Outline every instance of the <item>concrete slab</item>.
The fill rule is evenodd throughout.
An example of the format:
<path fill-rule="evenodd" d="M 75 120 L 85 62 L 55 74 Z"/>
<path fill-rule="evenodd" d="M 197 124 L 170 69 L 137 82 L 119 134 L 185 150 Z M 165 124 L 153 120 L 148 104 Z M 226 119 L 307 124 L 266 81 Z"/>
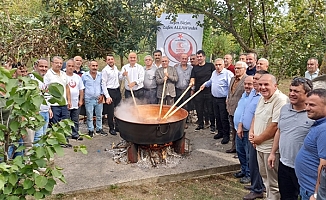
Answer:
<path fill-rule="evenodd" d="M 238 170 L 240 167 L 238 159 L 232 157 L 236 154 L 228 154 L 224 152 L 231 147 L 231 143 L 224 145 L 220 144 L 221 139 L 217 140 L 213 139 L 214 134 L 209 133 L 209 128 L 195 132 L 195 125 L 190 125 L 186 132 L 186 136 L 190 141 L 190 154 L 183 157 L 175 167 L 169 168 L 163 165 L 156 168 L 152 167 L 148 168 L 140 167 L 136 164 L 118 164 L 113 161 L 112 156 L 106 149 L 111 149 L 113 143 L 118 144 L 122 139 L 118 136 L 95 136 L 92 140 L 76 141 L 71 141 L 72 145 L 85 144 L 88 150 L 88 154 L 76 153 L 71 149 L 65 149 L 65 155 L 55 159 L 55 165 L 64 168 L 63 173 L 67 181 L 66 185 L 60 182 L 54 189 L 54 194 L 62 193 L 66 193 L 104 188 L 113 185 L 138 185 L 144 183 L 154 183 L 172 181 L 176 181 L 185 179 Z M 81 130 L 85 129 L 85 125 L 81 124 Z M 108 131 L 107 127 L 104 126 L 104 130 Z"/>

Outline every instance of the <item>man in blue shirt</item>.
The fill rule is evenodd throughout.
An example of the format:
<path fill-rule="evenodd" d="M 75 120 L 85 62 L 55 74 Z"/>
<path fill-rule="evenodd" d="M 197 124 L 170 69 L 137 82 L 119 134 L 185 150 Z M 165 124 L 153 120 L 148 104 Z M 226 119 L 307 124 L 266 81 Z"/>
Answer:
<path fill-rule="evenodd" d="M 89 136 L 93 137 L 94 133 L 93 116 L 94 109 L 95 109 L 96 121 L 96 133 L 106 136 L 108 135 L 107 133 L 103 131 L 102 126 L 102 122 L 103 100 L 103 91 L 101 85 L 101 73 L 97 71 L 98 69 L 98 63 L 95 61 L 91 61 L 89 65 L 89 71 L 83 74 L 82 76 L 82 80 L 85 87 L 84 96 L 85 106 L 87 118 L 87 122 L 88 132 Z"/>
<path fill-rule="evenodd" d="M 306 103 L 306 108 L 307 114 L 310 119 L 316 120 L 312 126 L 304 141 L 303 145 L 299 151 L 295 160 L 295 164 L 294 164 L 296 176 L 297 176 L 300 187 L 300 194 L 302 200 L 312 200 L 317 198 L 317 189 L 319 185 L 320 181 L 320 172 L 323 165 L 326 165 L 326 147 L 325 143 L 326 139 L 326 132 L 325 134 L 326 126 L 326 89 L 316 89 L 308 93 Z"/>
<path fill-rule="evenodd" d="M 229 136 L 230 128 L 230 126 L 228 118 L 228 113 L 226 107 L 226 100 L 228 93 L 229 88 L 231 79 L 234 76 L 232 72 L 226 69 L 225 68 L 224 64 L 224 60 L 220 58 L 216 59 L 214 64 L 216 70 L 212 72 L 211 78 L 203 84 L 200 88 L 200 90 L 204 90 L 206 86 L 207 87 L 211 87 L 211 93 L 213 96 L 213 105 L 216 122 L 218 133 L 214 137 L 221 135 L 225 137 Z"/>
<path fill-rule="evenodd" d="M 236 150 L 241 166 L 241 171 L 237 173 L 241 176 L 237 176 L 239 177 L 243 176 L 240 180 L 241 183 L 249 183 L 250 181 L 250 174 L 248 162 L 249 161 L 248 142 L 248 130 L 246 130 L 246 129 L 236 134 Z M 253 88 L 253 76 L 247 76 L 244 81 L 244 87 L 245 91 L 238 102 L 236 110 L 235 109 L 233 120 L 234 118 L 234 127 L 236 131 L 238 130 L 238 126 L 246 106 L 248 103 L 248 98 L 250 93 Z"/>

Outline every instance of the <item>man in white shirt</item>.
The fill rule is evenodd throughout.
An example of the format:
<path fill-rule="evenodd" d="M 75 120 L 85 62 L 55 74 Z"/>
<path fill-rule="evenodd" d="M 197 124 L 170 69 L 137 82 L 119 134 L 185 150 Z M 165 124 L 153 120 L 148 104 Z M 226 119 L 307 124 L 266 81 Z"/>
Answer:
<path fill-rule="evenodd" d="M 106 104 L 104 104 L 104 113 L 108 115 L 108 119 L 109 133 L 112 135 L 117 135 L 118 129 L 113 120 L 114 118 L 114 111 L 115 107 L 119 104 L 121 100 L 121 96 L 119 79 L 119 75 L 121 75 L 121 73 L 115 65 L 115 61 L 113 55 L 107 55 L 106 60 L 107 65 L 102 71 L 102 88 L 105 99 Z"/>
<path fill-rule="evenodd" d="M 72 139 L 81 140 L 83 140 L 83 138 L 79 136 L 79 121 L 80 107 L 81 107 L 83 103 L 84 93 L 84 85 L 80 76 L 75 73 L 74 72 L 76 67 L 75 62 L 72 58 L 66 62 L 66 74 L 68 79 L 68 83 L 70 90 L 71 106 L 69 110 L 68 111 L 68 115 L 73 122 L 74 122 L 74 126 L 72 128 Z"/>
<path fill-rule="evenodd" d="M 61 71 L 63 60 L 62 58 L 58 56 L 54 56 L 51 63 L 52 69 L 48 70 L 44 77 L 44 83 L 47 87 L 48 86 L 53 83 L 58 83 L 62 85 L 63 87 L 64 92 L 63 97 L 65 101 L 64 105 L 59 105 L 58 103 L 54 104 L 51 104 L 51 108 L 53 113 L 53 117 L 50 120 L 53 124 L 68 118 L 68 110 L 71 106 L 70 91 L 70 89 L 68 85 L 68 80 L 65 72 Z M 64 146 L 65 147 L 72 147 L 69 144 Z M 68 143 L 68 138 L 67 141 Z"/>
<path fill-rule="evenodd" d="M 310 58 L 307 62 L 307 71 L 305 73 L 305 78 L 309 79 L 310 80 L 311 80 L 317 77 L 319 73 L 318 63 L 318 59 L 314 58 Z"/>
<path fill-rule="evenodd" d="M 139 99 L 143 99 L 144 94 L 143 90 L 144 74 L 144 68 L 140 65 L 137 62 L 137 55 L 135 52 L 131 52 L 128 57 L 128 59 L 129 63 L 123 66 L 121 70 L 122 74 L 118 76 L 120 79 L 124 79 L 125 81 L 125 97 L 126 99 L 131 97 L 131 93 L 130 89 L 132 89 L 135 97 Z M 128 78 L 130 82 L 128 84 Z"/>
<path fill-rule="evenodd" d="M 46 130 L 48 127 L 49 120 L 53 117 L 53 114 L 51 109 L 49 105 L 48 104 L 44 105 L 42 104 L 40 107 L 40 114 L 44 119 L 45 123 L 39 130 L 35 131 L 34 140 L 34 142 L 37 142 L 41 137 L 42 136 L 46 134 Z M 44 77 L 48 70 L 48 61 L 45 59 L 42 58 L 38 60 L 37 61 L 34 66 L 34 71 L 38 73 L 40 76 Z M 38 81 L 39 85 L 39 89 L 41 90 L 41 96 L 42 94 L 47 101 L 50 97 L 50 96 L 46 91 L 46 87 L 44 83 L 39 80 L 32 74 L 30 74 L 31 79 Z M 38 142 L 33 145 L 35 146 L 39 146 Z"/>

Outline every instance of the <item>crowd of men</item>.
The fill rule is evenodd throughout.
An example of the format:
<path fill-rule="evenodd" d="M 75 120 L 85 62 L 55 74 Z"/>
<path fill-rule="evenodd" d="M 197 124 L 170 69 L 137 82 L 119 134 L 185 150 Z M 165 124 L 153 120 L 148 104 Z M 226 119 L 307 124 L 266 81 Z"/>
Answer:
<path fill-rule="evenodd" d="M 128 56 L 128 63 L 119 70 L 115 64 L 114 55 L 108 55 L 105 59 L 107 65 L 99 73 L 97 61 L 90 61 L 88 65 L 89 71 L 85 72 L 82 67 L 83 60 L 79 55 L 65 62 L 65 72 L 62 71 L 63 59 L 57 56 L 52 58 L 50 70 L 47 59 L 39 59 L 34 66 L 34 71 L 44 77 L 44 83 L 38 80 L 40 88 L 45 99 L 49 98 L 45 88 L 52 83 L 60 83 L 64 89 L 65 105 L 51 104 L 41 106 L 40 113 L 47 123 L 40 130 L 36 130 L 33 140 L 37 143 L 40 137 L 44 135 L 49 122 L 56 123 L 63 119 L 69 118 L 74 122 L 71 139 L 82 140 L 79 134 L 79 117 L 83 105 L 87 119 L 88 134 L 92 137 L 96 134 L 109 135 L 102 129 L 102 115 L 106 114 L 110 135 L 116 135 L 119 131 L 114 119 L 114 111 L 122 99 L 120 82 L 124 83 L 124 95 L 127 100 L 133 96 L 147 104 L 156 104 L 162 101 L 167 105 L 172 105 L 187 89 L 191 88 L 182 98 L 179 105 L 199 90 L 201 91 L 184 108 L 188 111 L 196 110 L 198 119 L 195 131 L 200 131 L 207 127 L 214 134 L 214 139 L 222 139 L 220 144 L 226 144 L 232 141 L 232 147 L 225 153 L 236 153 L 241 165 L 241 170 L 233 175 L 242 183 L 249 184 L 245 188 L 251 191 L 242 199 L 251 199 L 262 198 L 265 191 L 267 199 L 298 199 L 299 194 L 303 200 L 316 199 L 323 165 L 326 165 L 326 134 L 322 132 L 326 129 L 326 89 L 314 89 L 311 80 L 319 75 L 318 60 L 314 58 L 308 59 L 305 77 L 296 77 L 291 82 L 288 96 L 284 94 L 278 89 L 276 78 L 268 72 L 269 63 L 267 59 L 263 58 L 258 59 L 256 53 L 241 54 L 238 61 L 234 63 L 232 55 L 228 54 L 221 58 L 217 58 L 214 63 L 206 62 L 205 52 L 201 50 L 190 56 L 182 53 L 180 63 L 170 67 L 168 56 L 162 56 L 161 50 L 155 50 L 152 55 L 144 56 L 145 67 L 137 63 L 137 53 L 131 52 Z M 16 76 L 27 76 L 27 68 L 24 66 L 17 66 Z M 31 78 L 37 80 L 31 73 Z M 93 121 L 95 114 L 95 128 Z"/>

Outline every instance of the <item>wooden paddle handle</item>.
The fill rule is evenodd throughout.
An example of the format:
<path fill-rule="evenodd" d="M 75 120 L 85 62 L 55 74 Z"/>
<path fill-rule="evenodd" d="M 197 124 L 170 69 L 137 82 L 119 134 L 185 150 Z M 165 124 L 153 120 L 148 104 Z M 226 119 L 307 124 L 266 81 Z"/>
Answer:
<path fill-rule="evenodd" d="M 163 119 L 166 119 L 169 114 L 170 114 L 172 110 L 182 99 L 191 87 L 192 86 L 188 86 L 188 87 L 179 98 L 174 104 L 168 111 L 164 116 Z"/>
<path fill-rule="evenodd" d="M 161 101 L 159 113 L 159 118 L 161 118 L 162 108 L 163 104 L 163 100 L 165 91 L 166 84 L 166 80 L 164 80 L 163 89 L 161 99 Z"/>
<path fill-rule="evenodd" d="M 131 87 L 130 90 L 133 100 L 135 107 L 137 107 L 137 105 L 133 91 L 133 90 Z M 126 77 L 128 84 L 130 84 L 130 80 L 128 75 L 126 75 Z M 126 70 L 125 69 L 125 71 L 126 71 Z"/>
<path fill-rule="evenodd" d="M 165 118 L 169 118 L 170 117 L 174 114 L 187 103 L 198 94 L 202 91 L 200 90 L 199 89 L 196 93 L 191 96 L 183 103 L 176 109 L 170 114 Z"/>

